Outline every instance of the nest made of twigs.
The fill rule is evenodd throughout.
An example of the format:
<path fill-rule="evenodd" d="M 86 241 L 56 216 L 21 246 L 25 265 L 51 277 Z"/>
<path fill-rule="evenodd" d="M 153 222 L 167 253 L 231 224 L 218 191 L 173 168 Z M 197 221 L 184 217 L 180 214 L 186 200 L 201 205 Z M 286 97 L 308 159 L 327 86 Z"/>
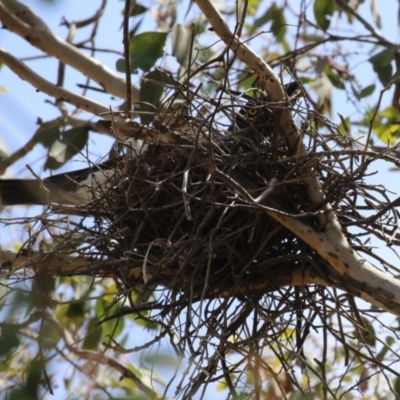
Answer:
<path fill-rule="evenodd" d="M 262 293 L 273 291 L 289 282 L 291 270 L 295 268 L 325 268 L 325 264 L 315 252 L 290 232 L 268 216 L 265 211 L 266 204 L 288 214 L 297 216 L 314 229 L 320 229 L 315 211 L 311 209 L 303 180 L 313 164 L 312 172 L 320 168 L 319 157 L 309 156 L 301 159 L 290 154 L 284 133 L 279 132 L 279 115 L 282 108 L 290 105 L 263 103 L 257 105 L 265 113 L 255 120 L 242 115 L 242 119 L 248 118 L 243 129 L 235 125 L 238 107 L 246 107 L 246 102 L 238 102 L 235 106 L 214 108 L 213 119 L 192 118 L 189 122 L 187 116 L 175 119 L 175 124 L 180 125 L 179 131 L 192 146 L 179 147 L 147 143 L 139 155 L 120 158 L 120 174 L 108 185 L 109 189 L 89 206 L 88 214 L 94 217 L 94 224 L 86 231 L 87 245 L 80 250 L 84 255 L 89 249 L 91 256 L 101 261 L 96 270 L 114 277 L 126 287 L 132 288 L 144 283 L 202 296 L 239 295 L 247 291 Z M 267 201 L 254 202 L 248 199 L 255 199 L 270 189 Z M 221 129 L 221 120 L 225 121 L 225 128 Z M 336 190 L 336 198 L 344 191 Z"/>
<path fill-rule="evenodd" d="M 184 138 L 183 145 L 145 143 L 141 151 L 121 157 L 118 163 L 119 173 L 111 177 L 108 185 L 92 190 L 103 191 L 92 196 L 95 200 L 81 211 L 85 215 L 79 222 L 69 223 L 64 239 L 53 251 L 77 253 L 94 261 L 89 273 L 101 276 L 112 276 L 125 287 L 133 289 L 139 285 L 161 286 L 178 292 L 209 297 L 224 295 L 241 295 L 245 293 L 269 293 L 290 283 L 291 270 L 311 270 L 325 278 L 332 272 L 318 253 L 266 214 L 266 207 L 294 216 L 314 230 L 323 231 L 324 227 L 319 225 L 318 207 L 312 208 L 305 182 L 310 173 L 316 174 L 351 243 L 368 252 L 359 238 L 364 234 L 355 235 L 346 229 L 352 225 L 359 225 L 364 218 L 357 209 L 359 198 L 368 198 L 368 205 L 362 205 L 361 210 L 381 208 L 381 201 L 370 195 L 374 189 L 363 183 L 367 167 L 374 159 L 370 157 L 360 168 L 357 163 L 357 154 L 350 148 L 345 150 L 341 137 L 327 120 L 320 120 L 333 132 L 330 137 L 323 137 L 306 125 L 310 117 L 298 106 L 284 102 L 278 105 L 265 98 L 249 104 L 259 112 L 248 113 L 249 102 L 240 98 L 230 98 L 230 103 L 200 97 L 187 104 L 181 114 L 175 111 L 173 123 L 166 127 L 160 120 L 155 125 L 162 135 L 169 130 Z M 304 121 L 303 138 L 308 151 L 300 156 L 291 153 L 285 132 L 280 129 L 279 121 L 282 108 L 289 108 Z M 380 226 L 391 219 L 389 207 L 387 213 L 380 215 Z M 70 247 L 71 238 L 81 234 L 81 245 Z M 328 140 L 338 147 L 337 155 L 327 144 Z M 250 114 L 257 114 L 257 118 L 250 118 Z"/>

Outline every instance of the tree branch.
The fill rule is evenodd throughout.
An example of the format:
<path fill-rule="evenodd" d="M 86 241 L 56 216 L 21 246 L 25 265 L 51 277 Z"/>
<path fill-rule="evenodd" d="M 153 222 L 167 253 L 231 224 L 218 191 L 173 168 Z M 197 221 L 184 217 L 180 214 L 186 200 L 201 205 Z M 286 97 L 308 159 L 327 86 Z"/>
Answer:
<path fill-rule="evenodd" d="M 108 113 L 109 109 L 104 105 L 88 98 L 72 92 L 61 87 L 53 84 L 42 77 L 29 68 L 23 63 L 3 49 L 0 48 L 0 61 L 6 65 L 23 80 L 28 82 L 38 90 L 45 93 L 59 101 L 63 101 L 71 104 L 82 110 L 90 112 L 96 115 L 100 115 Z"/>
<path fill-rule="evenodd" d="M 71 66 L 99 84 L 104 88 L 105 92 L 119 97 L 123 99 L 126 97 L 126 81 L 116 73 L 99 62 L 95 59 L 81 52 L 75 47 L 53 34 L 44 22 L 34 13 L 29 8 L 15 0 L 2 0 L 0 3 L 0 19 L 9 30 L 17 34 L 34 46 L 44 51 L 47 55 L 54 56 L 62 62 Z M 139 102 L 139 90 L 136 85 L 132 85 L 132 102 Z"/>
<path fill-rule="evenodd" d="M 75 275 L 84 275 L 93 276 L 94 272 L 97 276 L 101 276 L 103 271 L 107 270 L 103 275 L 109 275 L 109 269 L 106 268 L 104 262 L 99 262 L 89 257 L 79 256 L 73 257 L 50 252 L 46 253 L 35 251 L 24 251 L 17 253 L 10 251 L 0 251 L 0 279 L 8 279 L 16 274 L 18 274 L 19 270 L 25 271 L 29 269 L 35 270 L 37 274 L 62 276 Z M 247 290 L 257 291 L 265 293 L 273 291 L 283 287 L 292 286 L 299 286 L 311 284 L 316 284 L 326 286 L 331 285 L 331 282 L 327 280 L 319 274 L 313 269 L 300 267 L 291 270 L 289 274 L 285 270 L 280 274 L 276 273 L 273 281 L 269 280 L 261 281 L 257 284 L 251 283 L 249 287 L 238 286 L 237 288 L 227 290 L 223 285 L 219 288 L 213 286 L 213 292 L 209 293 L 205 297 L 238 295 Z M 171 283 L 171 279 L 176 273 L 176 269 L 173 265 L 169 268 L 166 267 L 160 272 L 157 267 L 147 266 L 146 274 L 148 279 L 155 277 L 160 284 L 166 287 Z M 127 260 L 127 270 L 132 280 L 137 280 L 137 284 L 143 284 L 143 265 L 131 263 Z M 344 288 L 339 285 L 338 288 Z"/>

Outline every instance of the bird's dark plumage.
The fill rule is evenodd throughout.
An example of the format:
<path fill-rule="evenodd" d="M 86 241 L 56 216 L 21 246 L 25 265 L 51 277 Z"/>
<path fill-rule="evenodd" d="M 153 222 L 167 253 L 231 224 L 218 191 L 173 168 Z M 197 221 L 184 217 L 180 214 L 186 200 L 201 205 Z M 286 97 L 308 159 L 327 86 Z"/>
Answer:
<path fill-rule="evenodd" d="M 250 126 L 257 127 L 261 129 L 266 127 L 269 124 L 273 123 L 273 118 L 271 118 L 273 111 L 268 109 L 268 105 L 271 101 L 269 95 L 264 95 L 258 98 L 249 98 L 245 106 L 243 106 L 235 116 L 235 121 L 237 126 L 240 130 L 248 128 Z M 283 85 L 289 98 L 296 92 L 300 85 L 295 81 Z M 234 131 L 234 125 L 232 124 L 227 131 Z"/>
<path fill-rule="evenodd" d="M 289 97 L 290 97 L 299 89 L 299 85 L 297 81 L 294 81 L 284 85 L 284 87 L 288 96 Z"/>

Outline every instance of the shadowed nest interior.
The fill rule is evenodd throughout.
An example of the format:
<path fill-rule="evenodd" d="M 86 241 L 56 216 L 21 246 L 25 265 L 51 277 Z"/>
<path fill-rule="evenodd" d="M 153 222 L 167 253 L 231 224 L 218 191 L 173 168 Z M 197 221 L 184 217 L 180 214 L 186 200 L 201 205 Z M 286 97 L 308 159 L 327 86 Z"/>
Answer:
<path fill-rule="evenodd" d="M 185 114 L 174 113 L 174 123 L 169 126 L 157 123 L 160 136 L 171 130 L 185 139 L 182 145 L 164 145 L 147 143 L 138 157 L 121 157 L 119 164 L 120 174 L 112 179 L 107 190 L 89 206 L 88 217 L 95 219 L 92 223 L 84 217 L 70 234 L 82 233 L 85 241 L 78 249 L 84 255 L 89 253 L 96 261 L 91 272 L 115 277 L 124 287 L 133 289 L 144 283 L 152 287 L 161 286 L 192 297 L 239 296 L 246 293 L 269 293 L 289 284 L 292 271 L 302 269 L 326 277 L 329 273 L 324 261 L 308 246 L 266 214 L 265 206 L 296 217 L 317 231 L 323 231 L 317 219 L 318 209 L 311 208 L 304 182 L 308 174 L 318 174 L 327 198 L 334 206 L 344 227 L 362 217 L 354 213 L 355 196 L 362 196 L 364 168 L 358 168 L 353 154 L 341 148 L 339 154 L 333 156 L 324 139 L 311 130 L 310 125 L 305 124 L 304 140 L 308 142 L 308 153 L 301 157 L 290 153 L 285 135 L 278 127 L 282 107 L 289 107 L 306 122 L 307 118 L 296 105 L 271 103 L 265 95 L 256 101 L 236 97 L 232 104 L 226 105 L 226 101 L 216 105 L 215 100 L 200 98 L 185 107 Z M 203 116 L 197 111 L 201 108 L 208 110 Z"/>
<path fill-rule="evenodd" d="M 195 118 L 186 124 L 185 138 L 194 145 L 181 147 L 149 144 L 139 157 L 133 160 L 128 158 L 121 159 L 120 167 L 122 175 L 100 199 L 91 205 L 90 214 L 96 216 L 90 248 L 95 247 L 95 252 L 109 263 L 119 261 L 112 273 L 128 287 L 144 280 L 153 285 L 162 285 L 180 292 L 190 291 L 192 295 L 212 296 L 235 294 L 257 289 L 260 293 L 280 288 L 294 267 L 311 268 L 309 258 L 313 257 L 315 265 L 323 266 L 313 252 L 292 234 L 266 215 L 263 205 L 274 206 L 283 212 L 301 216 L 302 220 L 318 229 L 317 219 L 310 208 L 302 177 L 318 159 L 312 157 L 301 160 L 288 154 L 286 139 L 277 128 L 281 105 L 276 105 L 260 100 L 246 108 L 246 102 L 225 109 L 226 116 L 216 112 L 208 121 Z M 266 200 L 256 204 L 243 194 L 249 194 L 254 200 L 268 189 L 272 180 L 274 184 Z M 225 119 L 227 126 L 234 124 L 230 129 L 221 129 L 216 118 Z M 239 105 L 246 113 L 232 115 Z M 228 118 L 233 115 L 233 119 L 244 118 L 236 125 Z M 257 118 L 250 117 L 257 113 Z"/>

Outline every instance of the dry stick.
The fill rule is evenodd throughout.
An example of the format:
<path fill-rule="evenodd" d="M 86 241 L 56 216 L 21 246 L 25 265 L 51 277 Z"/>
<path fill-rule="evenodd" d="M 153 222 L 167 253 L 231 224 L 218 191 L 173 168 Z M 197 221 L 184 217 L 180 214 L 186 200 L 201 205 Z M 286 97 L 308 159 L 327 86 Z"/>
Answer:
<path fill-rule="evenodd" d="M 376 38 L 380 44 L 393 49 L 397 49 L 397 45 L 390 42 L 384 37 L 376 30 L 375 30 L 371 24 L 366 20 L 354 9 L 345 2 L 346 1 L 340 0 L 336 0 L 336 1 L 341 8 L 342 8 L 348 13 L 352 15 L 370 32 L 371 36 Z"/>
<path fill-rule="evenodd" d="M 126 97 L 128 116 L 132 109 L 132 97 L 131 74 L 131 64 L 129 42 L 129 18 L 131 10 L 130 3 L 132 2 L 129 0 L 125 0 L 125 7 L 123 19 L 123 40 L 125 61 L 126 73 Z"/>
<path fill-rule="evenodd" d="M 191 213 L 191 210 L 187 195 L 188 179 L 189 175 L 190 165 L 188 164 L 184 171 L 183 175 L 182 186 L 182 195 L 183 201 L 186 217 L 188 221 L 193 221 L 193 217 Z M 188 74 L 187 82 L 191 81 L 190 80 L 190 75 L 192 63 L 193 49 L 195 37 L 195 30 L 192 25 L 191 40 L 189 50 L 188 64 L 187 69 L 187 76 Z M 188 102 L 190 98 L 189 85 L 187 85 L 187 91 L 186 96 Z"/>
<path fill-rule="evenodd" d="M 110 367 L 121 373 L 122 376 L 131 380 L 136 384 L 138 388 L 146 394 L 151 399 L 157 399 L 158 397 L 156 392 L 145 384 L 137 375 L 113 359 L 101 353 L 89 350 L 84 350 L 77 348 L 69 332 L 63 328 L 60 324 L 53 316 L 45 312 L 44 316 L 59 332 L 66 346 L 70 351 L 78 356 Z"/>
<path fill-rule="evenodd" d="M 107 107 L 99 103 L 88 98 L 72 92 L 56 85 L 48 81 L 28 67 L 12 55 L 3 49 L 0 48 L 0 61 L 6 65 L 17 75 L 23 80 L 27 81 L 34 87 L 40 91 L 53 97 L 58 101 L 63 101 L 72 104 L 78 108 L 92 113 L 96 115 L 101 115 L 104 113 L 108 112 Z"/>

